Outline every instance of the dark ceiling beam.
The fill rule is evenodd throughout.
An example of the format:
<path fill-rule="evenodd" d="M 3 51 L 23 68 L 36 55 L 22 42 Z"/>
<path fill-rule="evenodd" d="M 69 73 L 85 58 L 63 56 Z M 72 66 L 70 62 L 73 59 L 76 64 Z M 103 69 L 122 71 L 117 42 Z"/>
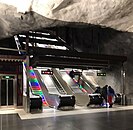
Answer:
<path fill-rule="evenodd" d="M 51 49 L 47 48 L 43 48 L 35 47 L 36 48 L 32 47 L 29 47 L 29 55 L 35 55 L 36 57 L 36 55 L 40 56 L 38 55 L 42 56 L 41 55 L 45 56 L 49 55 L 55 57 L 66 57 L 74 59 L 74 58 L 77 59 L 84 59 L 93 60 L 108 61 L 114 63 L 122 62 L 122 63 L 126 61 L 127 59 L 127 57 L 125 56 L 108 55 L 92 54 L 90 54 L 82 52 L 76 52 L 68 50 Z"/>
<path fill-rule="evenodd" d="M 83 65 L 99 65 L 97 64 L 102 65 L 108 65 L 109 63 L 109 61 L 105 60 L 106 61 L 102 60 L 98 60 L 90 59 L 85 59 L 79 58 L 81 59 L 77 59 L 70 57 L 60 57 L 46 56 L 37 56 L 37 57 L 30 59 L 32 60 L 42 62 L 48 62 L 53 64 L 56 63 L 70 64 Z"/>
<path fill-rule="evenodd" d="M 82 69 L 86 70 L 89 69 L 97 69 L 95 70 L 108 68 L 110 67 L 106 66 L 95 66 L 97 65 L 94 66 L 80 65 L 64 64 L 59 63 L 61 64 L 58 63 L 56 64 L 57 63 L 52 64 L 48 63 L 44 63 L 40 62 L 42 63 L 38 62 L 40 63 L 36 62 L 31 66 L 36 67 L 46 67 L 59 68 L 61 69 L 68 68 Z"/>
<path fill-rule="evenodd" d="M 30 65 L 35 67 L 36 66 L 42 66 L 63 68 L 67 67 L 74 68 L 80 68 L 84 69 L 93 68 L 98 69 L 105 68 L 109 68 L 110 66 L 119 65 L 121 66 L 127 59 L 125 56 L 105 55 L 89 54 L 88 53 L 80 52 L 76 52 L 68 50 L 63 50 L 55 49 L 45 48 L 33 47 L 29 47 L 28 55 L 33 55 L 33 56 L 30 60 Z"/>
<path fill-rule="evenodd" d="M 17 56 L 13 55 L 0 55 L 0 61 L 21 61 L 21 62 L 25 60 L 26 57 L 24 56 L 17 55 L 19 56 L 15 55 Z"/>
<path fill-rule="evenodd" d="M 67 67 L 70 68 L 88 69 L 91 68 L 96 69 L 109 68 L 110 66 L 118 64 L 120 62 L 115 63 L 117 62 L 113 63 L 113 62 L 108 60 L 90 59 L 83 59 L 85 58 L 81 59 L 83 58 L 78 59 L 77 57 L 77 59 L 72 57 L 61 57 L 45 56 L 39 56 L 35 57 L 34 56 L 31 60 L 30 58 L 30 65 L 34 67 L 39 66 L 44 67 L 42 66 L 49 67 L 65 68 Z"/>
<path fill-rule="evenodd" d="M 39 62 L 37 61 L 35 62 L 33 63 L 35 64 L 30 64 L 34 67 L 46 67 L 61 68 L 71 68 L 86 69 L 96 69 L 109 68 L 109 66 L 107 65 L 95 65 L 97 64 L 90 65 L 92 64 L 88 65 L 82 64 L 83 65 L 79 64 L 74 64 L 68 63 L 70 64 L 66 63 L 58 62 L 54 62 L 40 61 Z"/>

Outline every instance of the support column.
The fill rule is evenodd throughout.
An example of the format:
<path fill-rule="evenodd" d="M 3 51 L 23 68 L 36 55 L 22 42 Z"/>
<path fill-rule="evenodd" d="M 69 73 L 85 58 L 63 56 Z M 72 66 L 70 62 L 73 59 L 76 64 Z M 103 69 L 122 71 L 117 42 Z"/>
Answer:
<path fill-rule="evenodd" d="M 125 75 L 124 65 L 122 63 L 121 73 L 122 87 L 122 103 L 120 104 L 125 105 L 126 105 L 126 101 L 125 88 L 125 79 L 126 73 Z"/>
<path fill-rule="evenodd" d="M 27 78 L 27 80 L 26 95 L 27 93 L 26 102 L 26 112 L 29 113 L 30 111 L 30 101 L 29 88 L 29 57 L 28 52 L 29 40 L 29 36 L 27 33 L 26 38 L 26 69 L 27 73 L 26 71 L 27 76 L 26 80 Z"/>

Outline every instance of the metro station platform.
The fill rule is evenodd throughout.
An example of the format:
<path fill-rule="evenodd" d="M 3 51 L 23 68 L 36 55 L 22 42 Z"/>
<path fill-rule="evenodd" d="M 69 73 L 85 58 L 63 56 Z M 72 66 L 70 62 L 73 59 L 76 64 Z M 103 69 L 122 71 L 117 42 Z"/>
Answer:
<path fill-rule="evenodd" d="M 133 130 L 133 122 L 132 124 L 133 116 L 133 106 L 115 106 L 112 108 L 96 108 L 92 107 L 92 108 L 81 107 L 77 107 L 76 106 L 74 110 L 65 111 L 61 111 L 53 109 L 43 109 L 43 113 L 27 113 L 22 109 L 11 109 L 11 108 L 6 110 L 4 109 L 0 109 L 0 130 L 30 130 L 28 129 L 37 130 L 86 130 Z"/>

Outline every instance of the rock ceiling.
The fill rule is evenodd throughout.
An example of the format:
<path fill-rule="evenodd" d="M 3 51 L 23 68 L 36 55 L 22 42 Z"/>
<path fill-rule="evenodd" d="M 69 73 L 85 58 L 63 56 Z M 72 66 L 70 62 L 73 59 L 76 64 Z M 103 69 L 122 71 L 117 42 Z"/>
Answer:
<path fill-rule="evenodd" d="M 117 30 L 132 32 L 133 32 L 133 1 L 131 0 L 0 0 L 0 38 L 8 37 L 21 32 L 24 31 L 39 29 L 46 28 L 44 27 L 62 26 L 70 24 L 71 22 L 75 24 L 86 24 L 84 25 L 88 24 L 99 25 L 113 28 Z"/>

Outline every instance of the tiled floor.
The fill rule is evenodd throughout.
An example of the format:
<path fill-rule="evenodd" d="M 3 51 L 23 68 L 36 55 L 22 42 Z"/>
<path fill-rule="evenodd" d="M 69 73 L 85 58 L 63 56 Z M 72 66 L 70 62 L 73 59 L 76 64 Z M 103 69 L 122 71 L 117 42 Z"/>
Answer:
<path fill-rule="evenodd" d="M 43 113 L 26 114 L 22 109 L 18 109 L 0 110 L 0 130 L 50 130 L 133 130 L 133 122 L 132 124 L 133 118 L 133 106 L 125 106 L 117 107 L 119 106 L 115 106 L 112 108 L 94 108 L 76 107 L 75 110 L 67 111 L 60 111 L 53 109 L 45 109 L 44 108 Z"/>

